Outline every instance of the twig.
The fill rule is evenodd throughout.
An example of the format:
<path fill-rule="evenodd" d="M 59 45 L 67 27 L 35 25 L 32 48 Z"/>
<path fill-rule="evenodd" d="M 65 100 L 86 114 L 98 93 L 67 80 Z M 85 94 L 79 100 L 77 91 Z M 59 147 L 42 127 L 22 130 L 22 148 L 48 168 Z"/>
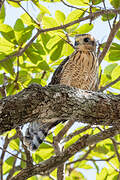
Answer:
<path fill-rule="evenodd" d="M 111 30 L 111 24 L 110 23 L 108 14 L 106 14 L 108 22 L 110 28 Z M 105 1 L 103 0 L 102 0 L 105 11 L 106 9 Z"/>
<path fill-rule="evenodd" d="M 58 36 L 67 43 L 73 48 L 76 49 L 74 45 L 72 44 L 73 43 L 63 38 L 59 35 Z"/>
<path fill-rule="evenodd" d="M 7 137 L 6 135 L 5 140 L 2 153 L 0 159 L 0 174 L 1 180 L 3 180 L 3 166 L 2 168 L 3 164 L 3 161 L 7 147 L 9 143 L 8 136 Z"/>
<path fill-rule="evenodd" d="M 115 152 L 117 156 L 119 162 L 120 164 L 120 156 L 117 148 L 117 144 L 115 140 L 113 139 L 115 138 L 110 138 L 113 144 Z"/>
<path fill-rule="evenodd" d="M 5 1 L 6 0 L 1 0 L 0 3 L 0 12 L 1 14 L 1 9 Z"/>
<path fill-rule="evenodd" d="M 86 159 L 86 158 L 94 148 L 95 148 L 96 144 L 92 146 L 91 146 L 87 152 L 82 156 L 84 157 L 81 157 L 81 158 L 71 162 L 67 163 L 67 165 L 74 164 L 74 163 L 82 161 Z"/>
<path fill-rule="evenodd" d="M 45 71 L 44 70 L 40 79 L 44 79 L 45 76 L 47 72 Z"/>
<path fill-rule="evenodd" d="M 76 9 L 89 13 L 88 11 L 81 8 L 76 7 L 68 4 L 63 0 L 60 1 L 65 5 L 65 6 Z"/>
<path fill-rule="evenodd" d="M 101 68 L 100 74 L 98 80 L 98 89 L 99 87 L 102 75 L 102 70 Z"/>
<path fill-rule="evenodd" d="M 116 14 L 119 13 L 120 13 L 120 9 L 110 9 L 108 10 L 104 10 L 98 11 L 87 16 L 83 17 L 71 22 L 64 25 L 58 26 L 51 28 L 43 29 L 39 29 L 38 31 L 31 39 L 26 45 L 26 46 L 13 54 L 1 60 L 0 61 L 1 62 L 5 62 L 7 60 L 12 58 L 13 57 L 17 56 L 21 56 L 26 50 L 33 42 L 41 33 L 46 32 L 53 31 L 61 29 L 64 29 L 77 23 L 93 18 L 91 19 L 94 19 L 103 14 L 112 13 Z M 103 51 L 101 55 L 99 58 L 101 62 L 101 59 L 103 59 L 105 55 L 107 53 L 103 54 L 105 53 Z M 119 23 L 118 24 L 117 22 L 116 27 L 118 30 L 119 28 L 118 29 Z M 104 51 L 107 52 L 106 50 L 106 47 L 104 47 L 105 49 Z M 108 46 L 107 49 L 108 51 Z"/>
<path fill-rule="evenodd" d="M 12 167 L 12 168 L 9 172 L 8 176 L 7 176 L 6 180 L 10 180 L 10 179 L 13 175 L 15 171 L 15 166 L 19 152 L 15 155 L 17 156 L 14 161 Z"/>
<path fill-rule="evenodd" d="M 100 64 L 108 51 L 113 40 L 120 27 L 120 19 L 116 25 L 114 25 L 114 26 L 111 30 L 111 31 L 108 38 L 106 43 L 101 54 L 100 55 L 98 59 L 99 59 L 99 64 Z"/>
<path fill-rule="evenodd" d="M 94 161 L 92 162 L 100 161 L 98 162 L 103 161 L 107 161 L 107 162 L 111 160 L 111 159 L 115 157 L 115 155 L 112 155 L 111 157 L 103 159 L 93 159 L 85 158 L 85 160 L 90 161 Z"/>
<path fill-rule="evenodd" d="M 69 141 L 71 139 L 75 136 L 91 128 L 91 126 L 89 125 L 87 126 L 86 126 L 83 128 L 79 130 L 75 131 L 75 132 L 70 134 L 66 137 L 65 138 L 63 142 Z"/>
<path fill-rule="evenodd" d="M 75 120 L 71 120 L 67 122 L 67 123 L 63 128 L 57 135 L 58 136 L 54 137 L 54 141 L 56 141 L 60 142 L 63 137 L 73 124 L 74 124 Z"/>
<path fill-rule="evenodd" d="M 16 77 L 14 81 L 15 82 L 17 82 L 19 77 L 19 55 L 17 58 L 17 70 Z"/>
<path fill-rule="evenodd" d="M 0 148 L 1 150 L 6 152 L 10 154 L 16 158 L 20 159 L 20 160 L 25 162 L 27 161 L 23 159 L 10 152 L 5 149 L 1 147 Z"/>
<path fill-rule="evenodd" d="M 30 152 L 24 144 L 23 141 L 23 136 L 21 131 L 19 127 L 17 128 L 16 129 L 17 134 L 20 139 L 22 143 L 22 148 L 23 146 L 26 156 L 26 163 L 27 167 L 31 167 L 33 165 L 33 161 L 31 156 L 30 153 Z"/>
<path fill-rule="evenodd" d="M 102 92 L 113 85 L 120 81 L 120 75 L 118 78 L 108 84 L 104 87 L 100 88 L 101 93 Z"/>
<path fill-rule="evenodd" d="M 17 0 L 16 2 L 27 14 L 32 20 L 33 22 L 39 26 L 41 25 L 33 19 L 33 18 L 25 9 Z M 10 0 L 11 1 L 15 2 L 16 1 Z"/>

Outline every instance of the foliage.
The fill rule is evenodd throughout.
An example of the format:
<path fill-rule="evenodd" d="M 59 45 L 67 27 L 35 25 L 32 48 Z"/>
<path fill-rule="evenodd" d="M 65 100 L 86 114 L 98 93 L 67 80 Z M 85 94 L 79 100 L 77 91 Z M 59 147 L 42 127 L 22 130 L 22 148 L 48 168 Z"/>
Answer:
<path fill-rule="evenodd" d="M 39 30 L 57 27 L 77 20 L 93 12 L 101 11 L 101 7 L 105 8 L 101 0 L 67 0 L 64 2 L 72 7 L 72 12 L 66 13 L 64 8 L 63 11 L 59 10 L 59 5 L 53 16 L 51 11 L 50 4 L 63 3 L 64 1 L 60 2 L 60 0 L 40 0 L 42 1 L 34 0 L 21 2 L 17 1 L 7 0 L 8 5 L 3 5 L 0 12 L 0 90 L 0 98 L 18 93 L 20 91 L 24 88 L 29 86 L 32 83 L 38 83 L 45 87 L 50 80 L 49 78 L 56 68 L 64 58 L 73 52 L 73 48 L 64 40 L 68 40 L 68 36 L 72 41 L 75 34 L 88 33 L 94 28 L 94 22 L 92 20 L 82 23 L 76 23 L 65 28 L 50 30 L 40 33 L 32 42 L 32 39 L 38 30 Z M 106 139 L 95 146 L 84 160 L 82 160 L 72 163 L 76 158 L 80 159 L 91 147 L 85 149 L 69 159 L 66 166 L 66 180 L 82 179 L 86 179 L 86 173 L 92 169 L 96 169 L 96 179 L 105 180 L 113 179 L 114 180 L 118 179 L 119 174 L 116 169 L 119 169 L 119 160 L 115 153 L 115 146 L 110 139 Z M 0 141 L 7 144 L 6 150 L 15 153 L 13 154 L 6 155 L 1 169 L 3 176 L 4 177 L 16 175 L 22 169 L 26 167 L 26 151 L 21 139 L 19 139 L 15 130 L 11 130 L 11 131 L 3 135 L 3 140 Z M 119 29 L 114 38 L 114 42 L 111 46 L 104 59 L 103 66 L 99 69 L 103 68 L 99 88 L 103 87 L 117 79 L 120 74 L 120 67 L 119 63 L 120 57 L 120 31 Z M 49 143 L 43 143 L 36 152 L 32 153 L 32 158 L 34 163 L 39 163 L 49 158 L 55 154 L 53 143 L 53 135 L 56 136 L 64 126 L 63 124 L 58 124 L 46 139 Z M 96 134 L 101 130 L 102 131 L 105 127 L 96 128 L 89 128 L 88 130 L 76 135 L 68 141 L 63 143 L 65 149 L 67 148 L 85 134 Z M 23 13 L 14 23 L 14 27 L 6 23 L 7 16 L 11 16 L 7 12 L 7 7 L 24 10 Z M 113 26 L 119 19 L 115 13 L 110 13 L 101 15 L 100 23 L 109 22 Z M 31 3 L 39 12 L 35 18 L 30 11 L 25 11 L 24 6 L 28 3 Z M 115 83 L 112 87 L 107 89 L 107 93 L 116 94 L 120 88 L 120 82 Z M 109 6 L 115 9 L 120 8 L 120 0 L 109 0 Z M 47 180 L 51 177 L 34 176 L 28 179 L 31 180 L 35 180 L 42 179 Z M 78 131 L 84 127 L 79 126 L 78 130 L 74 128 L 63 137 L 67 139 L 68 134 Z M 56 179 L 57 174 L 55 169 L 50 176 Z M 104 160 L 102 171 L 99 165 L 100 160 Z M 120 136 L 118 135 L 114 138 L 117 143 L 120 139 Z M 100 50 L 102 51 L 106 42 L 100 45 Z M 104 69 L 104 62 L 107 61 L 107 65 Z M 120 153 L 120 149 L 117 145 L 117 152 Z M 9 140 L 4 140 L 8 136 Z M 95 21 L 98 21 L 97 17 Z M 82 173 L 84 169 L 84 173 Z"/>

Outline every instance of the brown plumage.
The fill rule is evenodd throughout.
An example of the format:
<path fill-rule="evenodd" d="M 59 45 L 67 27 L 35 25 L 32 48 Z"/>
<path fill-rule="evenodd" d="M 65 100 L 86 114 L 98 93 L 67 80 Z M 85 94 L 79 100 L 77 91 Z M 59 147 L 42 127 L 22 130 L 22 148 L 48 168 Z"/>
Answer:
<path fill-rule="evenodd" d="M 58 67 L 54 73 L 51 81 L 49 84 L 51 85 L 58 84 L 70 86 L 86 90 L 95 90 L 97 89 L 98 79 L 98 61 L 96 55 L 96 42 L 93 36 L 92 36 L 88 34 L 84 34 L 80 35 L 75 36 L 75 50 L 70 56 L 63 60 L 63 61 Z M 43 122 L 35 121 L 31 123 L 30 124 L 26 131 L 25 137 L 25 141 L 28 146 L 30 150 L 36 150 L 39 146 L 44 140 L 49 130 L 56 125 L 61 122 L 59 119 L 53 123 L 52 121 L 50 124 L 50 121 L 43 124 Z"/>
<path fill-rule="evenodd" d="M 85 34 L 81 35 L 77 35 L 75 41 L 75 46 L 76 48 L 74 52 L 61 63 L 54 73 L 51 82 L 49 83 L 53 85 L 56 84 L 61 84 L 78 88 L 86 90 L 95 90 L 97 89 L 98 77 L 98 61 L 96 55 L 96 42 L 93 36 L 92 36 L 88 34 Z"/>

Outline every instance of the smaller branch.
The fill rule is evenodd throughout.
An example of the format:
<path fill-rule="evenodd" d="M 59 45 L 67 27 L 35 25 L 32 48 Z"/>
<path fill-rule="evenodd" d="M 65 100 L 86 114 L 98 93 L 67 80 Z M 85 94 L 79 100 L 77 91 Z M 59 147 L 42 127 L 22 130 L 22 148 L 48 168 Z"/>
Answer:
<path fill-rule="evenodd" d="M 68 4 L 63 0 L 60 1 L 65 5 L 65 6 L 76 9 L 89 13 L 88 11 L 81 8 L 76 7 Z"/>
<path fill-rule="evenodd" d="M 2 150 L 2 152 L 0 160 L 0 174 L 1 180 L 3 180 L 3 161 L 7 147 L 8 147 L 9 141 L 8 136 L 6 136 L 5 138 L 4 147 L 3 145 L 4 150 Z"/>
<path fill-rule="evenodd" d="M 84 157 L 81 157 L 81 158 L 71 162 L 67 163 L 67 165 L 74 164 L 74 163 L 82 161 L 86 159 L 86 158 L 94 148 L 95 148 L 96 144 L 92 146 L 91 146 L 87 152 L 82 156 Z"/>
<path fill-rule="evenodd" d="M 97 161 L 101 162 L 99 161 L 107 161 L 107 162 L 111 160 L 111 159 L 115 157 L 115 155 L 112 156 L 108 158 L 102 159 L 93 159 L 85 158 L 84 160 L 95 162 Z"/>
<path fill-rule="evenodd" d="M 6 0 L 1 0 L 0 3 L 0 12 L 1 14 L 1 9 L 5 1 Z"/>
<path fill-rule="evenodd" d="M 63 137 L 73 124 L 74 124 L 75 120 L 71 120 L 67 122 L 67 123 L 63 128 L 57 135 L 58 136 L 54 137 L 54 141 L 56 141 L 60 142 Z"/>
<path fill-rule="evenodd" d="M 12 153 L 1 147 L 0 148 L 1 150 L 6 152 L 10 154 L 16 158 L 20 159 L 20 160 L 25 162 L 27 161 L 23 159 Z"/>
<path fill-rule="evenodd" d="M 102 74 L 102 71 L 101 69 L 100 74 L 98 80 L 98 89 L 101 81 Z"/>
<path fill-rule="evenodd" d="M 76 49 L 76 47 L 71 43 L 73 42 L 71 42 L 67 40 L 66 40 L 59 35 L 58 36 L 67 43 L 73 48 Z"/>
<path fill-rule="evenodd" d="M 120 156 L 118 150 L 116 140 L 115 142 L 114 138 L 110 138 L 113 144 L 115 152 L 117 156 L 119 162 L 120 164 Z"/>
<path fill-rule="evenodd" d="M 115 24 L 111 30 L 111 31 L 108 38 L 106 43 L 101 54 L 100 55 L 98 59 L 99 59 L 99 64 L 100 64 L 108 51 L 113 40 L 120 27 L 120 19 L 117 24 Z M 107 11 L 106 11 L 107 13 L 109 12 Z"/>
<path fill-rule="evenodd" d="M 26 163 L 27 167 L 32 167 L 33 166 L 33 162 L 32 158 L 30 154 L 30 152 L 24 144 L 23 141 L 23 136 L 21 131 L 19 127 L 17 128 L 16 129 L 17 135 L 21 141 L 22 142 L 22 146 L 24 149 L 26 156 L 26 160 L 27 158 Z"/>
<path fill-rule="evenodd" d="M 111 31 L 111 26 L 109 18 L 108 13 L 106 14 L 108 22 L 110 29 Z M 102 0 L 105 11 L 106 9 L 105 1 L 103 0 Z"/>
<path fill-rule="evenodd" d="M 19 77 L 19 57 L 18 55 L 17 64 L 17 70 L 16 77 L 14 81 L 15 82 L 17 82 Z"/>
<path fill-rule="evenodd" d="M 88 125 L 83 128 L 79 130 L 75 131 L 75 132 L 70 134 L 66 137 L 65 138 L 63 142 L 69 141 L 71 139 L 75 136 L 91 128 L 91 127 L 92 126 Z"/>
<path fill-rule="evenodd" d="M 19 152 L 15 155 L 17 156 L 14 161 L 12 169 L 10 170 L 6 180 L 10 180 L 10 179 L 13 175 L 15 171 L 15 166 Z"/>
<path fill-rule="evenodd" d="M 44 70 L 40 79 L 44 79 L 45 76 L 47 72 L 45 71 Z"/>
<path fill-rule="evenodd" d="M 41 25 L 33 19 L 33 18 L 26 10 L 20 3 L 20 2 L 17 1 L 15 2 L 22 8 L 32 20 L 33 22 L 39 26 Z M 16 1 L 9 0 L 14 2 Z"/>
<path fill-rule="evenodd" d="M 102 92 L 113 85 L 120 81 L 120 75 L 119 77 L 110 83 L 108 84 L 104 87 L 100 88 L 101 93 Z"/>

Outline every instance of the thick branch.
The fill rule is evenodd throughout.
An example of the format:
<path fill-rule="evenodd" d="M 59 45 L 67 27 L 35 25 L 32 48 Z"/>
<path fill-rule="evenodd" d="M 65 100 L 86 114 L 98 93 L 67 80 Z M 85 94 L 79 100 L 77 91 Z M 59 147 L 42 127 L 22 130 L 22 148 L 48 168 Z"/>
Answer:
<path fill-rule="evenodd" d="M 120 96 L 111 95 L 107 95 L 100 92 L 91 92 L 73 88 L 65 86 L 56 85 L 52 86 L 41 87 L 41 85 L 33 84 L 16 95 L 6 97 L 0 100 L 0 134 L 6 131 L 31 121 L 38 120 L 43 123 L 54 122 L 57 120 L 73 120 L 78 121 L 84 123 L 88 123 L 93 125 L 97 124 L 102 125 L 116 125 L 120 124 Z"/>

